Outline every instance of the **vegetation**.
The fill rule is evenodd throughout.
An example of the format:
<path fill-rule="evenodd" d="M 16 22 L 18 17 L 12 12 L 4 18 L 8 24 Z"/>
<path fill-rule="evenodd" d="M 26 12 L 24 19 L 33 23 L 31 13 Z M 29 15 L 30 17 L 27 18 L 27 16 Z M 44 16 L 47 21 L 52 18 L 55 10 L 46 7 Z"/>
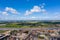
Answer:
<path fill-rule="evenodd" d="M 44 27 L 60 27 L 60 22 L 50 22 L 46 21 L 48 22 L 44 21 L 40 22 L 41 21 L 37 22 L 39 21 L 34 22 L 36 21 L 33 22 L 29 21 L 24 22 L 26 21 L 22 22 L 0 22 L 0 28 L 31 28 Z"/>

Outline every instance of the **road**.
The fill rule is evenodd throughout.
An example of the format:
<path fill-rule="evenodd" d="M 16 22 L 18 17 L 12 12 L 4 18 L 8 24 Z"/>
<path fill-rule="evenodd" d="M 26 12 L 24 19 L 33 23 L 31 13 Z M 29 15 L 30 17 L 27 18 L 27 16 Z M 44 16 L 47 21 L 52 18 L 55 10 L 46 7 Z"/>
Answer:
<path fill-rule="evenodd" d="M 56 29 L 60 29 L 60 28 L 0 28 L 0 30 L 41 30 L 39 29 L 45 30 L 45 29 L 49 30 Z"/>

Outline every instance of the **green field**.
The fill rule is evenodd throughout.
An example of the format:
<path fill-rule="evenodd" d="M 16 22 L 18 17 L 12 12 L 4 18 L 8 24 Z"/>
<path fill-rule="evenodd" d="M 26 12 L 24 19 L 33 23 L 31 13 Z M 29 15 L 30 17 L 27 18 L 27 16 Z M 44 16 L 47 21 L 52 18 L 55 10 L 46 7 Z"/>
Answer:
<path fill-rule="evenodd" d="M 37 28 L 42 27 L 60 27 L 60 22 L 5 22 L 7 23 L 3 22 L 5 23 L 0 23 L 0 28 L 36 28 L 39 27 Z"/>

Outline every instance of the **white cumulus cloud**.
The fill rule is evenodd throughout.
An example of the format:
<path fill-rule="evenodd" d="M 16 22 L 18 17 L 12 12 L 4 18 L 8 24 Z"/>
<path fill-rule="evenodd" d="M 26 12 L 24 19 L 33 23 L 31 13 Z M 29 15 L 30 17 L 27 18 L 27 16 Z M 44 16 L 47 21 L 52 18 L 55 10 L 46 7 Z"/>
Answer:
<path fill-rule="evenodd" d="M 34 6 L 32 9 L 28 10 L 27 9 L 25 15 L 29 15 L 35 12 L 40 12 L 45 13 L 46 11 L 47 10 L 43 9 L 39 6 Z"/>
<path fill-rule="evenodd" d="M 5 7 L 4 11 L 0 11 L 0 13 L 2 13 L 4 15 L 8 15 L 10 13 L 14 14 L 18 14 L 19 13 L 16 9 L 9 7 Z"/>
<path fill-rule="evenodd" d="M 38 6 L 34 6 L 33 9 L 29 10 L 32 12 L 40 12 L 41 10 L 42 9 Z"/>
<path fill-rule="evenodd" d="M 18 13 L 17 10 L 9 7 L 7 7 L 6 6 L 5 11 L 10 12 L 14 14 L 17 14 Z"/>

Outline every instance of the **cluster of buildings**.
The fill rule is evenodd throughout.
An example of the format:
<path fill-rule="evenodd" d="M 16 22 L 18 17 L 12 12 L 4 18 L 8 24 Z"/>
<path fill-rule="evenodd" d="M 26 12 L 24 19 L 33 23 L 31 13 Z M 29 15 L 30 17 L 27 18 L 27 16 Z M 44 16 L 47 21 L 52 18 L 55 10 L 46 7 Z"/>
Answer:
<path fill-rule="evenodd" d="M 60 29 L 58 28 L 59 29 L 55 28 L 55 29 L 50 28 L 52 29 L 48 28 L 50 29 L 46 29 L 42 28 L 44 29 L 40 29 L 28 30 L 12 30 L 11 32 L 11 30 L 4 33 L 2 34 L 4 34 L 3 37 L 1 33 L 0 37 L 0 40 L 60 40 Z"/>

